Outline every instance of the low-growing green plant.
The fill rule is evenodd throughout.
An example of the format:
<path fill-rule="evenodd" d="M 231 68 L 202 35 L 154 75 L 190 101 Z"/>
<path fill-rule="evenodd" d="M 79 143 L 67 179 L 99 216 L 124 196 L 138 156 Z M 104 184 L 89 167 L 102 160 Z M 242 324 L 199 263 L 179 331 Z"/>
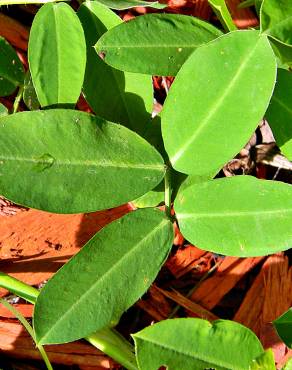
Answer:
<path fill-rule="evenodd" d="M 235 30 L 224 2 L 212 0 L 211 4 L 220 18 L 226 33 L 197 18 L 172 14 L 149 14 L 124 23 L 107 6 L 117 9 L 146 4 L 137 0 L 119 1 L 103 0 L 84 2 L 76 13 L 67 3 L 49 3 L 42 6 L 34 19 L 30 34 L 28 55 L 30 71 L 26 75 L 16 54 L 3 38 L 0 42 L 0 94 L 7 95 L 19 87 L 12 114 L 0 107 L 0 193 L 15 203 L 51 212 L 62 213 L 92 212 L 117 206 L 130 201 L 140 207 L 103 228 L 66 264 L 49 280 L 40 293 L 4 275 L 0 275 L 0 284 L 35 304 L 33 323 L 34 337 L 38 345 L 69 342 L 83 337 L 129 369 L 154 370 L 165 364 L 170 369 L 275 369 L 273 354 L 265 351 L 259 341 L 251 331 L 237 323 L 223 320 L 212 323 L 199 319 L 176 319 L 163 321 L 134 334 L 135 349 L 113 329 L 123 313 L 147 291 L 170 252 L 173 240 L 173 222 L 177 220 L 180 230 L 185 238 L 202 249 L 231 256 L 260 256 L 288 249 L 291 245 L 292 189 L 290 185 L 274 181 L 261 180 L 248 176 L 214 179 L 219 170 L 243 148 L 264 116 L 268 117 L 279 146 L 291 159 L 291 74 L 288 70 L 292 62 L 292 7 L 288 0 L 263 0 L 260 13 L 261 30 Z M 176 76 L 160 114 L 152 120 L 153 91 L 151 75 Z M 81 91 L 94 114 L 85 113 L 74 109 Z M 21 97 L 31 111 L 16 113 Z M 154 207 L 164 202 L 165 212 Z M 161 7 L 156 2 L 148 5 Z"/>

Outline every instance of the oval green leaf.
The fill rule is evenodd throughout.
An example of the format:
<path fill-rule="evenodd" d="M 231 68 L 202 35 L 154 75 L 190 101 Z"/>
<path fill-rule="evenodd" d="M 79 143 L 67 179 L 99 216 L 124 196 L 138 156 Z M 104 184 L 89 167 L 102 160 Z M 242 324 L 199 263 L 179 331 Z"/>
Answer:
<path fill-rule="evenodd" d="M 288 308 L 290 309 L 287 311 L 273 322 L 278 334 L 285 344 L 291 349 L 292 347 L 292 308 Z"/>
<path fill-rule="evenodd" d="M 203 21 L 193 17 L 183 15 L 171 14 L 151 14 L 139 17 L 113 28 L 100 38 L 95 47 L 97 51 L 105 54 L 104 61 L 114 67 L 125 71 L 155 75 L 161 75 L 166 76 L 175 75 L 185 61 L 194 50 L 201 45 L 223 34 L 213 26 Z"/>
<path fill-rule="evenodd" d="M 290 0 L 263 0 L 260 12 L 260 16 L 261 32 L 262 32 L 284 43 L 285 44 L 292 45 L 292 35 L 291 31 L 292 27 L 292 8 Z"/>
<path fill-rule="evenodd" d="M 259 36 L 258 31 L 235 31 L 221 37 L 201 47 L 194 52 L 184 65 L 177 76 L 170 90 L 161 115 L 162 121 L 162 131 L 165 147 L 173 167 L 178 171 L 199 176 L 209 175 L 213 177 L 225 163 L 236 155 L 248 141 L 266 110 L 274 87 L 276 75 L 276 63 L 274 55 L 266 36 Z"/>
<path fill-rule="evenodd" d="M 162 158 L 154 148 L 135 133 L 122 126 L 108 122 L 87 113 L 71 110 L 58 109 L 42 111 L 24 112 L 2 118 L 0 122 L 0 194 L 17 203 L 30 207 L 58 213 L 74 213 L 89 212 L 113 207 L 137 198 L 154 188 L 163 178 L 165 170 Z"/>
<path fill-rule="evenodd" d="M 31 29 L 30 34 L 28 50 L 28 57 L 33 83 L 41 106 L 48 106 L 58 104 L 75 104 L 79 98 L 84 77 L 86 58 L 86 45 L 83 30 L 78 17 L 70 6 L 64 3 L 48 3 L 41 7 L 34 19 Z"/>
<path fill-rule="evenodd" d="M 157 1 L 151 2 L 152 1 L 132 0 L 98 0 L 98 2 L 112 9 L 119 10 L 123 10 L 135 7 L 149 7 L 159 9 L 163 9 L 168 6 L 166 5 L 168 4 L 161 4 Z"/>
<path fill-rule="evenodd" d="M 105 327 L 118 320 L 124 311 L 134 304 L 149 287 L 167 257 L 173 241 L 173 228 L 171 222 L 165 218 L 164 213 L 154 208 L 135 211 L 108 225 L 98 233 L 63 267 L 58 271 L 42 290 L 36 302 L 34 314 L 34 325 L 37 342 L 43 344 L 68 342 L 81 338 Z"/>
<path fill-rule="evenodd" d="M 2 37 L 0 37 L 0 96 L 6 96 L 12 94 L 16 88 L 18 86 L 22 84 L 24 79 L 24 69 L 22 64 L 19 59 L 17 54 L 13 47 Z"/>
<path fill-rule="evenodd" d="M 249 176 L 237 176 L 229 178 L 218 179 L 184 188 L 178 195 L 175 204 L 175 209 L 181 232 L 187 240 L 202 249 L 230 256 L 248 257 L 266 255 L 291 248 L 292 238 L 291 228 L 292 218 L 292 206 L 291 202 L 292 192 L 292 186 L 284 183 L 257 179 Z"/>
<path fill-rule="evenodd" d="M 86 100 L 97 115 L 113 122 L 120 123 L 133 130 L 141 134 L 145 131 L 145 127 L 150 121 L 153 104 L 153 93 L 152 80 L 150 76 L 141 75 L 119 71 L 107 65 L 102 59 L 98 57 L 93 47 L 99 38 L 109 29 L 121 23 L 121 19 L 113 12 L 105 6 L 95 1 L 87 1 L 79 7 L 78 14 L 84 29 L 87 46 L 87 60 L 85 76 L 83 86 L 83 92 Z"/>
<path fill-rule="evenodd" d="M 273 95 L 268 109 L 266 113 L 266 117 L 271 127 L 277 144 L 283 153 L 290 159 L 292 159 L 292 73 L 283 69 L 279 69 L 277 76 L 277 81 Z"/>
<path fill-rule="evenodd" d="M 189 318 L 180 318 L 182 319 L 165 320 L 148 327 L 133 335 L 135 343 L 137 360 L 140 370 L 158 369 L 163 365 L 172 370 L 187 370 L 194 369 L 199 370 L 214 368 L 217 370 L 227 370 L 231 369 L 242 370 L 247 370 L 252 359 L 263 353 L 262 345 L 254 333 L 242 325 L 235 322 L 224 320 L 216 320 L 212 324 L 205 320 Z"/>
<path fill-rule="evenodd" d="M 254 359 L 253 359 L 249 368 L 249 370 L 276 370 L 274 355 L 272 349 L 269 349 Z"/>

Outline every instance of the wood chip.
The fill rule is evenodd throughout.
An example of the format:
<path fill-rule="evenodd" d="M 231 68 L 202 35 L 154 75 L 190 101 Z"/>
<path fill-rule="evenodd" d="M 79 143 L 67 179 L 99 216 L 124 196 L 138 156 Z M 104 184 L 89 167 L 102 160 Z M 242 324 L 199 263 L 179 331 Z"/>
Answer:
<path fill-rule="evenodd" d="M 271 322 L 284 313 L 291 306 L 292 300 L 292 267 L 289 268 L 289 259 L 282 253 L 268 257 L 263 265 L 261 270 L 246 295 L 240 307 L 232 320 L 239 322 L 253 330 L 259 337 L 265 348 L 272 348 L 275 354 L 276 362 L 280 361 L 282 357 L 286 355 L 287 349 L 283 343 L 281 342 L 274 329 Z"/>
<path fill-rule="evenodd" d="M 0 14 L 0 36 L 4 37 L 7 41 L 15 47 L 16 47 L 24 51 L 28 50 L 27 49 L 28 44 L 29 32 L 27 28 L 25 27 L 19 22 L 13 19 L 8 16 L 1 13 Z"/>
<path fill-rule="evenodd" d="M 185 308 L 188 312 L 188 316 L 192 317 L 196 317 L 204 319 L 211 321 L 217 320 L 219 318 L 218 317 L 198 304 L 193 302 L 175 290 L 171 292 L 158 288 L 159 291 L 168 298 L 172 300 L 178 304 L 179 305 Z"/>
<path fill-rule="evenodd" d="M 134 209 L 130 204 L 126 204 L 117 208 L 88 214 L 76 214 L 70 215 L 56 214 L 35 210 L 31 210 L 19 213 L 11 217 L 0 217 L 0 271 L 7 273 L 16 278 L 30 285 L 37 285 L 48 279 L 70 258 L 79 251 L 82 246 L 99 230 L 107 224 Z M 0 289 L 0 297 L 7 293 L 4 289 Z"/>
<path fill-rule="evenodd" d="M 165 319 L 169 316 L 171 312 L 171 308 L 169 303 L 165 297 L 156 285 L 153 284 L 150 288 L 147 294 L 147 297 L 139 300 L 136 304 L 136 306 L 137 306 L 146 312 L 156 321 L 160 321 Z"/>
<path fill-rule="evenodd" d="M 170 271 L 177 279 L 181 277 L 191 270 L 196 269 L 200 271 L 202 259 L 200 259 L 208 253 L 191 245 L 187 245 L 187 246 L 179 248 L 174 255 L 169 258 L 166 263 L 166 266 Z"/>
<path fill-rule="evenodd" d="M 14 304 L 13 307 L 18 311 L 26 318 L 31 318 L 33 313 L 33 308 L 35 307 L 31 304 Z M 0 318 L 10 318 L 15 319 L 15 317 L 13 313 L 5 307 L 4 306 L 0 304 Z"/>
<path fill-rule="evenodd" d="M 225 259 L 213 275 L 204 281 L 200 285 L 195 291 L 190 298 L 193 301 L 201 305 L 206 309 L 210 310 L 216 306 L 220 301 L 238 282 L 242 277 L 252 269 L 259 263 L 264 260 L 265 257 L 248 258 L 225 257 Z"/>
<path fill-rule="evenodd" d="M 114 362 L 97 349 L 83 341 L 78 341 L 76 342 L 59 345 L 51 345 L 45 346 L 46 351 L 51 362 L 54 363 L 66 365 L 77 365 L 94 367 L 94 369 L 113 369 Z M 28 359 L 39 360 L 41 359 L 40 355 L 28 333 L 25 330 L 19 322 L 7 322 L 0 319 L 0 353 L 10 357 Z"/>
<path fill-rule="evenodd" d="M 259 23 L 257 16 L 256 16 L 250 8 L 246 8 L 242 9 L 238 8 L 238 5 L 242 2 L 239 0 L 226 0 L 227 5 L 229 9 L 233 20 L 236 26 L 240 29 L 244 29 L 252 27 L 256 27 Z"/>

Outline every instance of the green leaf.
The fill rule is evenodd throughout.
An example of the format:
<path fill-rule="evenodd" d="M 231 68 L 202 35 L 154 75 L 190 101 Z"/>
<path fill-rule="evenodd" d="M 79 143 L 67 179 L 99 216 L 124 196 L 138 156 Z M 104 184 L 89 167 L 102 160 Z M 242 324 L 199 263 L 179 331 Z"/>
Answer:
<path fill-rule="evenodd" d="M 36 110 L 40 108 L 40 106 L 32 80 L 31 76 L 30 71 L 27 71 L 24 82 L 23 99 L 23 100 L 27 107 L 31 110 Z"/>
<path fill-rule="evenodd" d="M 278 334 L 285 344 L 291 349 L 292 347 L 292 308 L 288 308 L 290 309 L 287 311 L 273 322 Z"/>
<path fill-rule="evenodd" d="M 0 118 L 4 116 L 8 115 L 8 110 L 4 105 L 0 103 Z"/>
<path fill-rule="evenodd" d="M 168 6 L 165 4 L 161 4 L 157 1 L 149 2 L 151 1 L 133 0 L 98 0 L 98 2 L 112 9 L 119 10 L 123 10 L 135 7 L 149 7 L 159 9 L 163 9 Z"/>
<path fill-rule="evenodd" d="M 292 207 L 291 202 L 292 186 L 284 183 L 257 179 L 249 176 L 236 176 L 229 178 L 225 178 L 197 184 L 183 189 L 179 193 L 175 203 L 175 209 L 181 232 L 187 240 L 202 249 L 230 256 L 248 257 L 266 255 L 291 248 L 292 236 L 290 227 L 292 220 Z"/>
<path fill-rule="evenodd" d="M 171 247 L 173 239 L 173 228 L 171 222 L 165 218 L 164 213 L 155 209 L 144 209 L 135 211 L 108 225 L 98 233 L 63 267 L 53 277 L 44 287 L 37 300 L 34 313 L 34 324 L 37 342 L 45 344 L 54 343 L 61 343 L 76 340 L 119 320 L 122 313 L 138 300 L 149 287 L 159 271 L 167 256 Z"/>
<path fill-rule="evenodd" d="M 263 0 L 260 13 L 260 18 L 261 32 L 266 34 L 288 45 L 292 45 L 292 36 L 291 32 L 292 24 L 292 11 L 291 0 Z"/>
<path fill-rule="evenodd" d="M 28 50 L 28 57 L 33 83 L 41 106 L 48 106 L 58 104 L 75 104 L 79 97 L 84 77 L 86 58 L 86 45 L 83 30 L 78 17 L 70 6 L 64 3 L 54 4 L 50 3 L 41 7 L 34 19 L 31 29 L 30 34 Z"/>
<path fill-rule="evenodd" d="M 99 38 L 109 29 L 121 23 L 121 19 L 113 12 L 105 6 L 95 1 L 87 1 L 78 9 L 78 14 L 84 29 L 87 46 L 87 62 L 85 76 L 83 86 L 83 92 L 87 101 L 96 114 L 108 120 L 122 124 L 135 131 L 141 134 L 145 131 L 145 126 L 150 121 L 153 104 L 153 92 L 152 81 L 150 76 L 141 75 L 119 71 L 109 66 L 98 56 L 93 47 Z"/>
<path fill-rule="evenodd" d="M 276 370 L 274 356 L 273 351 L 270 349 L 269 349 L 254 359 L 253 359 L 251 364 L 249 368 L 249 370 Z"/>
<path fill-rule="evenodd" d="M 89 212 L 113 207 L 137 198 L 154 188 L 162 179 L 165 172 L 163 160 L 157 151 L 138 135 L 122 126 L 105 121 L 98 117 L 82 112 L 72 110 L 54 109 L 43 111 L 24 112 L 5 117 L 0 120 L 0 193 L 13 201 L 30 207 L 58 213 L 74 213 Z"/>
<path fill-rule="evenodd" d="M 97 51 L 103 53 L 105 62 L 118 69 L 133 72 L 143 73 L 153 75 L 175 75 L 185 61 L 194 50 L 201 45 L 223 34 L 213 26 L 197 18 L 183 15 L 173 14 L 149 14 L 144 16 L 138 17 L 113 28 L 100 38 L 95 47 Z"/>
<path fill-rule="evenodd" d="M 0 36 L 0 96 L 6 96 L 11 94 L 15 91 L 16 87 L 23 83 L 24 75 L 24 69 L 22 64 L 20 61 L 16 52 L 13 48 L 4 38 Z"/>
<path fill-rule="evenodd" d="M 248 141 L 266 110 L 274 87 L 276 74 L 276 63 L 274 55 L 266 36 L 259 36 L 258 31 L 235 31 L 221 37 L 197 49 L 186 62 L 178 74 L 170 90 L 161 113 L 162 123 L 162 131 L 165 147 L 172 165 L 178 171 L 199 176 L 208 176 L 212 178 L 226 162 L 235 156 Z"/>
<path fill-rule="evenodd" d="M 277 76 L 277 81 L 273 95 L 268 109 L 266 113 L 266 117 L 272 129 L 277 144 L 281 150 L 288 158 L 292 159 L 292 73 L 283 69 L 279 69 Z"/>
<path fill-rule="evenodd" d="M 254 333 L 245 327 L 235 322 L 224 320 L 218 320 L 211 323 L 202 319 L 184 318 L 179 319 L 165 320 L 148 327 L 133 335 L 136 347 L 136 353 L 139 369 L 143 370 L 156 369 L 163 365 L 168 367 L 169 370 L 188 370 L 192 369 L 201 370 L 208 368 L 214 368 L 218 370 L 236 369 L 237 370 L 246 370 L 253 358 L 263 353 L 262 345 Z"/>

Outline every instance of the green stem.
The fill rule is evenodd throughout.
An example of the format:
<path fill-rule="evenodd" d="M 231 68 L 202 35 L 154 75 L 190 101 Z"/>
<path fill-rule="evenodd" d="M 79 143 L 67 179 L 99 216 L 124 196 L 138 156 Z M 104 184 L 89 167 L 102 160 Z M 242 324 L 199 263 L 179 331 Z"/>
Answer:
<path fill-rule="evenodd" d="M 68 0 L 0 0 L 0 7 L 4 5 L 16 5 L 25 4 L 23 5 L 30 4 L 43 4 L 55 2 L 64 1 L 70 1 Z"/>
<path fill-rule="evenodd" d="M 13 105 L 13 114 L 17 112 L 19 107 L 20 102 L 22 98 L 24 89 L 24 85 L 21 85 L 19 88 L 18 92 Z M 1 2 L 1 0 L 0 0 L 0 4 Z"/>
<path fill-rule="evenodd" d="M 171 195 L 172 191 L 171 186 L 171 168 L 168 166 L 166 170 L 164 181 L 165 181 L 165 212 L 167 217 L 170 218 L 171 218 Z"/>
<path fill-rule="evenodd" d="M 25 328 L 35 342 L 35 337 L 33 329 L 31 326 L 22 314 L 13 307 L 10 303 L 5 300 L 1 298 L 0 299 L 0 303 L 10 311 L 11 311 L 14 316 L 18 319 Z M 41 345 L 37 345 L 37 347 L 46 365 L 48 370 L 53 370 L 52 366 L 44 349 Z"/>
<path fill-rule="evenodd" d="M 224 29 L 228 32 L 237 30 L 237 28 L 233 22 L 232 18 L 226 5 L 225 0 L 208 0 L 209 3 L 215 13 L 220 21 Z"/>
<path fill-rule="evenodd" d="M 85 338 L 89 342 L 94 346 L 115 360 L 127 369 L 130 370 L 138 370 L 134 352 L 134 347 L 128 342 L 117 332 L 113 329 L 105 328 Z"/>
<path fill-rule="evenodd" d="M 37 289 L 30 286 L 4 273 L 0 272 L 0 287 L 4 288 L 17 295 L 29 302 L 34 304 L 36 300 L 39 293 Z"/>
<path fill-rule="evenodd" d="M 125 367 L 130 370 L 138 370 L 135 358 L 133 346 L 115 330 L 110 328 L 105 328 L 90 335 L 85 338 L 87 341 Z M 0 272 L 0 286 L 8 290 L 33 304 L 35 304 L 39 291 L 36 289 L 6 274 Z M 38 345 L 40 351 L 48 367 L 48 364 L 43 356 L 44 352 L 42 346 Z"/>
<path fill-rule="evenodd" d="M 42 345 L 37 345 L 37 347 L 46 365 L 48 370 L 53 370 L 53 368 L 47 355 Z"/>

